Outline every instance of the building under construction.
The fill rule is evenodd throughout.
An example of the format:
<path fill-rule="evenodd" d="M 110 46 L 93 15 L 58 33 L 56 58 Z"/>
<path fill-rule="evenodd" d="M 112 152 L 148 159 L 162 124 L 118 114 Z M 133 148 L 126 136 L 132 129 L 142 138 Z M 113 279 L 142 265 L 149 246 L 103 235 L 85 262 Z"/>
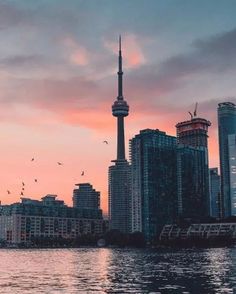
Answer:
<path fill-rule="evenodd" d="M 208 131 L 208 127 L 211 125 L 210 121 L 206 120 L 207 119 L 197 117 L 197 103 L 193 115 L 190 111 L 189 113 L 191 117 L 191 120 L 184 121 L 179 123 L 176 125 L 177 133 L 177 140 L 179 144 L 188 145 L 188 146 L 197 147 L 206 147 L 207 149 L 208 143 L 207 145 L 208 134 L 207 136 Z"/>
<path fill-rule="evenodd" d="M 197 117 L 197 103 L 193 115 L 190 111 L 191 119 L 186 121 L 180 122 L 176 125 L 177 133 L 177 173 L 178 177 L 177 181 L 178 185 L 178 213 L 181 218 L 189 218 L 193 221 L 201 222 L 205 218 L 209 216 L 210 212 L 209 186 L 208 155 L 208 127 L 212 124 L 207 119 Z"/>

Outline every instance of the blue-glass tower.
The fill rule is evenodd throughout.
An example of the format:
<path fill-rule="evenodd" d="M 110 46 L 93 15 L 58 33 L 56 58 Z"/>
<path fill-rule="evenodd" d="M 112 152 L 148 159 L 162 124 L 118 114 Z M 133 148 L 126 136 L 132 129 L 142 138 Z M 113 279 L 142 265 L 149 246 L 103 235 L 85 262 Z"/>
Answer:
<path fill-rule="evenodd" d="M 222 203 L 223 209 L 223 217 L 228 217 L 232 215 L 231 211 L 230 180 L 229 145 L 229 136 L 235 134 L 236 134 L 236 105 L 231 102 L 223 102 L 218 105 L 218 127 L 220 159 L 221 184 Z"/>
<path fill-rule="evenodd" d="M 143 130 L 130 141 L 131 164 L 132 174 L 132 212 L 131 216 L 132 222 L 132 232 L 138 231 L 143 233 L 146 240 L 150 242 L 157 237 L 164 225 L 172 223 L 175 221 L 177 214 L 177 173 L 176 150 L 176 137 L 170 136 L 163 131 L 147 129 Z"/>
<path fill-rule="evenodd" d="M 210 173 L 210 215 L 215 218 L 220 218 L 222 212 L 220 210 L 220 199 L 221 201 L 220 194 L 220 176 L 218 173 L 218 168 L 211 168 L 209 169 Z"/>

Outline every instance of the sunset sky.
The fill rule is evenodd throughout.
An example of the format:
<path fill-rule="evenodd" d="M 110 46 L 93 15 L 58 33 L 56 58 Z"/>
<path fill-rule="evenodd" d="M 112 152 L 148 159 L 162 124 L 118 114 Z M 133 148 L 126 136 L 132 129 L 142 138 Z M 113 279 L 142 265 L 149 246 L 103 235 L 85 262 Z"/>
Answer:
<path fill-rule="evenodd" d="M 128 157 L 128 140 L 138 133 L 140 129 L 150 128 L 159 129 L 175 136 L 175 123 L 189 118 L 188 111 L 193 111 L 195 102 L 199 103 L 198 115 L 213 122 L 209 132 L 209 154 L 211 167 L 218 165 L 217 123 L 216 112 L 218 102 L 228 100 L 236 103 L 236 88 L 236 0 L 230 0 L 118 0 L 42 0 L 38 1 L 22 0 L 8 1 L 0 0 L 0 151 L 0 198 L 3 204 L 11 203 L 20 199 L 21 181 L 25 182 L 25 196 L 39 199 L 48 193 L 56 194 L 70 206 L 74 184 L 82 182 L 91 182 L 97 190 L 101 191 L 102 208 L 107 211 L 107 177 L 109 162 L 116 157 L 116 120 L 111 113 L 111 106 L 117 96 L 117 65 L 118 35 L 122 34 L 122 41 L 124 65 L 124 96 L 130 107 L 130 115 L 125 119 L 126 131 L 126 153 Z M 81 177 L 81 170 L 85 170 L 85 176 Z M 58 161 L 62 162 L 64 166 L 57 166 Z M 103 144 L 104 140 L 108 141 L 109 145 Z M 38 183 L 34 183 L 34 178 L 38 178 Z M 31 162 L 32 156 L 36 160 Z"/>

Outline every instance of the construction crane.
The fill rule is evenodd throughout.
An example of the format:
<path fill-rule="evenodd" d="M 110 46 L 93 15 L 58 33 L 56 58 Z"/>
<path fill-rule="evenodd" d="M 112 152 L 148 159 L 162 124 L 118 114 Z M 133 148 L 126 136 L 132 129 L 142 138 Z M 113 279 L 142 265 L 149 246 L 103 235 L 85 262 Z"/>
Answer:
<path fill-rule="evenodd" d="M 189 111 L 188 113 L 189 113 L 191 117 L 191 121 L 193 118 L 193 114 Z"/>
<path fill-rule="evenodd" d="M 194 117 L 198 116 L 197 115 L 197 112 L 198 102 L 196 102 L 194 112 Z"/>

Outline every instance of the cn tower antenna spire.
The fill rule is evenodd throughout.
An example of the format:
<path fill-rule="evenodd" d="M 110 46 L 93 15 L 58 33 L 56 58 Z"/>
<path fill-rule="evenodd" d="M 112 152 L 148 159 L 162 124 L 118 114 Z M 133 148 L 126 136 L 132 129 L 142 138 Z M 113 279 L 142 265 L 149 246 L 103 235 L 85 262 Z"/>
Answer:
<path fill-rule="evenodd" d="M 118 100 L 123 100 L 123 79 L 122 62 L 122 58 L 121 41 L 121 34 L 119 37 L 119 58 L 118 56 L 119 61 L 118 74 L 117 72 L 118 76 Z"/>

